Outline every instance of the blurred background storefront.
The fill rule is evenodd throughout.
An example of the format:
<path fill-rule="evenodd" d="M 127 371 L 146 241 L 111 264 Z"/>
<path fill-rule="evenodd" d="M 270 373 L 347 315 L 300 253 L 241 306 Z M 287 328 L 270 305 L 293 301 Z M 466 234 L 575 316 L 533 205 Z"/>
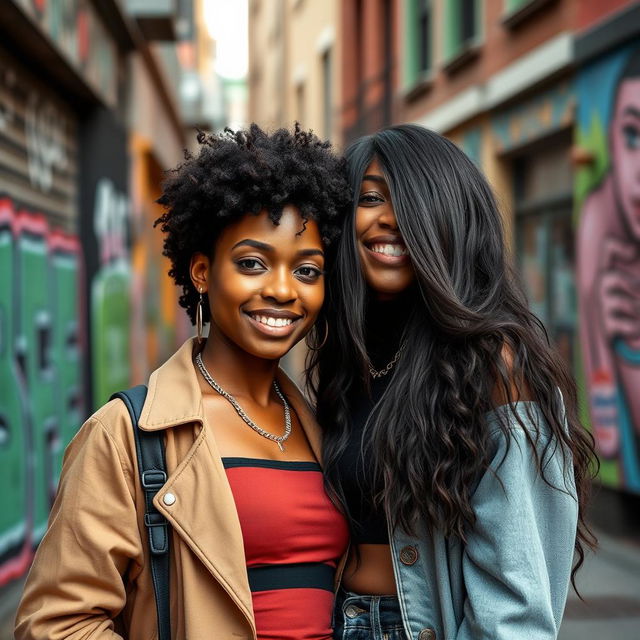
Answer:
<path fill-rule="evenodd" d="M 265 127 L 290 126 L 296 120 L 342 148 L 357 137 L 398 122 L 416 122 L 450 137 L 483 170 L 498 196 L 515 265 L 533 308 L 571 367 L 579 384 L 582 419 L 595 435 L 602 464 L 593 518 L 601 534 L 640 545 L 640 2 L 618 0 L 3 0 L 0 4 L 0 477 L 0 623 L 8 614 L 44 529 L 66 445 L 87 415 L 115 390 L 140 382 L 193 331 L 177 302 L 177 292 L 168 277 L 159 231 L 153 229 L 163 172 L 180 161 L 184 148 L 195 148 L 195 129 L 217 131 L 255 121 Z M 640 595 L 635 599 L 600 599 L 590 612 L 615 615 L 640 629 Z M 305 355 L 300 348 L 286 358 L 286 367 L 300 373 Z M 605 638 L 640 638 L 621 626 Z M 640 575 L 640 561 L 627 554 L 622 559 Z M 597 629 L 588 621 L 566 640 Z M 624 583 L 622 574 L 610 573 L 610 581 Z M 570 604 L 568 614 L 587 615 Z"/>

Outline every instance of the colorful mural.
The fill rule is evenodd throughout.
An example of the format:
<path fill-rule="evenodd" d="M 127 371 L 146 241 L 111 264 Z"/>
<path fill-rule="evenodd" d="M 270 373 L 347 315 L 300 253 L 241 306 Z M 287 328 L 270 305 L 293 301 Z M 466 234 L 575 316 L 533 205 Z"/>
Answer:
<path fill-rule="evenodd" d="M 118 190 L 109 178 L 101 178 L 98 182 L 95 193 L 95 203 L 93 212 L 95 236 L 98 242 L 100 261 L 100 266 L 91 279 L 91 322 L 93 373 L 93 397 L 95 407 L 104 404 L 113 392 L 128 387 L 130 382 L 129 358 L 130 348 L 130 301 L 131 271 L 127 235 L 129 203 L 126 194 Z"/>
<path fill-rule="evenodd" d="M 570 125 L 572 121 L 575 102 L 574 88 L 571 81 L 567 80 L 544 92 L 538 94 L 531 99 L 499 111 L 491 118 L 491 128 L 496 150 L 501 153 L 507 152 L 562 129 Z"/>
<path fill-rule="evenodd" d="M 82 268 L 80 245 L 77 237 L 58 231 L 51 231 L 43 215 L 17 209 L 10 198 L 0 198 L 0 271 L 3 275 L 0 290 L 0 482 L 4 488 L 0 518 L 0 586 L 23 573 L 29 565 L 34 547 L 44 534 L 49 510 L 57 484 L 63 450 L 77 429 L 84 414 L 80 355 L 83 338 L 79 313 Z"/>
<path fill-rule="evenodd" d="M 104 404 L 115 391 L 128 388 L 131 383 L 130 367 L 131 353 L 131 289 L 132 283 L 130 242 L 131 232 L 130 205 L 128 187 L 129 160 L 127 150 L 127 132 L 116 114 L 105 108 L 97 108 L 81 123 L 79 141 L 80 154 L 79 161 L 82 168 L 80 187 L 80 208 L 83 213 L 78 221 L 86 268 L 86 295 L 89 302 L 89 316 L 88 321 L 90 349 L 87 360 L 87 378 L 91 380 L 89 404 L 94 408 Z"/>
<path fill-rule="evenodd" d="M 640 49 L 634 44 L 598 59 L 580 70 L 577 79 L 577 146 L 593 160 L 578 171 L 575 184 L 577 220 L 577 277 L 580 311 L 580 331 L 584 376 L 585 402 L 602 463 L 601 476 L 606 483 L 640 493 Z"/>

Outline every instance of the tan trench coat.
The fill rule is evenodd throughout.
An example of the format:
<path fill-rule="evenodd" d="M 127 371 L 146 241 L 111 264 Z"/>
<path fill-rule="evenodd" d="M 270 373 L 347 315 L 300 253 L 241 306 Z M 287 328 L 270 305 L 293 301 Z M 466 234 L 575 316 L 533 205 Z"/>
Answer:
<path fill-rule="evenodd" d="M 67 449 L 58 494 L 50 516 L 49 528 L 36 554 L 16 620 L 17 640 L 87 640 L 108 639 L 151 640 L 157 637 L 156 609 L 151 579 L 146 531 L 143 522 L 143 495 L 139 484 L 133 435 L 128 412 L 120 400 L 107 403 L 86 422 Z M 256 639 L 256 633 L 239 519 L 221 459 L 203 413 L 201 393 L 192 360 L 194 341 L 190 340 L 150 377 L 148 394 L 139 423 L 143 430 L 165 430 L 168 481 L 155 497 L 155 505 L 172 524 L 171 571 L 171 618 L 173 639 Z M 315 455 L 320 456 L 320 430 L 298 388 L 280 370 L 278 380 L 300 420 Z M 177 498 L 169 507 L 161 499 L 169 491 Z"/>

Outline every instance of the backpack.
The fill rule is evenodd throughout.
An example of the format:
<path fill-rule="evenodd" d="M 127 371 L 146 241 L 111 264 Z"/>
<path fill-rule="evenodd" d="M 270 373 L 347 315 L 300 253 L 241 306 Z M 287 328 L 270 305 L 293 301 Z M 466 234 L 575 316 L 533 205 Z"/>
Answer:
<path fill-rule="evenodd" d="M 162 432 L 147 432 L 140 429 L 138 424 L 148 388 L 142 384 L 127 390 L 114 393 L 110 399 L 118 398 L 123 401 L 129 412 L 135 439 L 136 453 L 141 485 L 145 496 L 145 509 L 144 520 L 148 533 L 149 546 L 151 553 L 151 569 L 156 605 L 158 625 L 158 640 L 170 640 L 171 636 L 169 597 L 170 547 L 170 526 L 167 520 L 153 505 L 153 498 L 166 482 L 167 478 L 163 436 Z"/>

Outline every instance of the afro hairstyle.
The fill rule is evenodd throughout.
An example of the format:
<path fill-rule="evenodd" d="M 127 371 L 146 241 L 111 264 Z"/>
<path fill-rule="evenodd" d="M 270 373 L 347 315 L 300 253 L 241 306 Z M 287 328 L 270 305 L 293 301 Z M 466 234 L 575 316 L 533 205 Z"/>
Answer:
<path fill-rule="evenodd" d="M 170 172 L 163 185 L 161 197 L 156 201 L 165 208 L 165 213 L 155 221 L 165 235 L 163 253 L 171 262 L 169 274 L 182 290 L 179 302 L 194 323 L 199 296 L 190 278 L 190 262 L 193 254 L 199 251 L 211 257 L 218 236 L 225 227 L 248 214 L 256 215 L 265 210 L 275 225 L 279 224 L 284 205 L 297 206 L 303 220 L 302 233 L 308 220 L 314 220 L 318 224 L 323 243 L 328 247 L 339 234 L 343 217 L 351 200 L 344 160 L 333 152 L 329 142 L 320 140 L 311 132 L 302 131 L 297 122 L 293 131 L 281 129 L 269 134 L 254 123 L 248 129 L 235 131 L 227 129 L 221 134 L 198 133 L 199 153 L 195 154 L 185 151 L 184 161 Z M 208 306 L 203 305 L 203 321 L 210 321 Z"/>

